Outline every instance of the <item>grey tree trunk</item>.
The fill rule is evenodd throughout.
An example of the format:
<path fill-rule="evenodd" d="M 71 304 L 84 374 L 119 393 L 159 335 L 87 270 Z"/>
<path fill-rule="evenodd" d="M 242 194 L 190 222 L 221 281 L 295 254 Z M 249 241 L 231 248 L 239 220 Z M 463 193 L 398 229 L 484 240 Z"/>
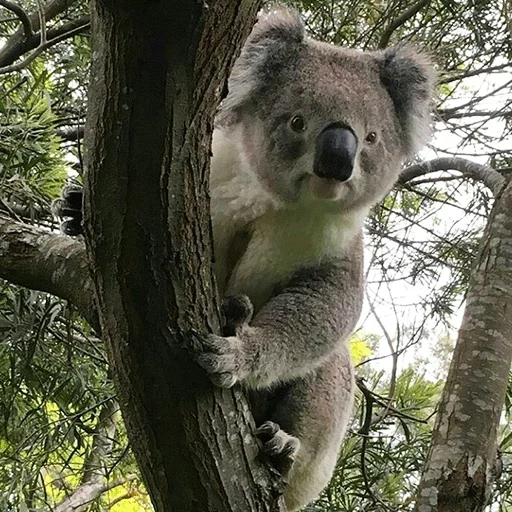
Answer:
<path fill-rule="evenodd" d="M 190 329 L 219 332 L 218 306 L 211 266 L 212 257 L 208 191 L 209 157 L 213 116 L 232 64 L 255 19 L 259 2 L 244 0 L 218 0 L 213 2 L 113 0 L 92 0 L 93 59 L 86 133 L 87 165 L 85 236 L 95 284 L 102 332 L 112 364 L 121 408 L 129 437 L 156 511 L 161 512 L 222 512 L 283 511 L 278 484 L 271 479 L 268 469 L 258 461 L 258 450 L 252 434 L 254 425 L 242 392 L 214 389 L 201 372 L 180 349 Z"/>
<path fill-rule="evenodd" d="M 468 294 L 464 317 L 437 416 L 430 449 L 417 495 L 416 512 L 482 512 L 487 504 L 494 476 L 497 452 L 497 437 L 500 417 L 504 403 L 512 355 L 512 181 L 498 194 L 484 234 Z"/>

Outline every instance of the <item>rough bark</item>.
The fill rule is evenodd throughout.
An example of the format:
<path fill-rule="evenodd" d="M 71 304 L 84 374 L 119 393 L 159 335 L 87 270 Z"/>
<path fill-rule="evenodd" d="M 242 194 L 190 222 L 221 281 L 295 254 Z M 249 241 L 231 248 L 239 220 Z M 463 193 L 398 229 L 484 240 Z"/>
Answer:
<path fill-rule="evenodd" d="M 84 244 L 70 237 L 53 234 L 42 229 L 15 221 L 0 214 L 0 277 L 18 285 L 37 290 L 48 292 L 71 302 L 94 327 L 98 325 L 96 310 L 94 302 L 94 290 L 88 267 Z"/>
<path fill-rule="evenodd" d="M 254 426 L 244 397 L 239 390 L 216 390 L 180 348 L 190 329 L 219 332 L 218 306 L 211 266 L 212 256 L 208 190 L 209 154 L 213 116 L 236 53 L 253 24 L 259 2 L 244 0 L 220 0 L 210 3 L 160 0 L 152 2 L 97 0 L 92 2 L 93 61 L 86 132 L 87 166 L 85 228 L 100 312 L 102 331 L 113 367 L 121 407 L 130 440 L 156 511 L 199 511 L 282 511 L 277 487 L 271 481 L 268 469 L 258 461 L 258 450 L 252 435 Z"/>
<path fill-rule="evenodd" d="M 484 510 L 491 490 L 497 453 L 497 436 L 500 416 L 503 407 L 512 357 L 512 181 L 497 197 L 485 231 L 467 297 L 466 307 L 451 365 L 441 400 L 429 452 L 417 495 L 416 512 L 478 512 Z"/>

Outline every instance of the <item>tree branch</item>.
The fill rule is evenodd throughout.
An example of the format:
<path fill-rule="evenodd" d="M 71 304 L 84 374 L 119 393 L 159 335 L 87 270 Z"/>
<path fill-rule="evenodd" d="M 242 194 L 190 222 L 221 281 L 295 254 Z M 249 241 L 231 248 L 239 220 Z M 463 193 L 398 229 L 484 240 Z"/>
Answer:
<path fill-rule="evenodd" d="M 126 477 L 117 479 L 107 483 L 98 483 L 94 482 L 90 483 L 85 483 L 81 485 L 74 491 L 72 495 L 68 497 L 55 508 L 53 512 L 83 512 L 89 508 L 92 503 L 108 491 L 114 488 L 137 479 L 137 475 L 132 474 Z"/>
<path fill-rule="evenodd" d="M 120 418 L 119 406 L 116 400 L 112 399 L 105 403 L 100 412 L 97 425 L 95 431 L 91 451 L 84 464 L 84 472 L 82 480 L 82 484 L 93 483 L 103 483 L 106 473 L 103 466 L 103 462 L 110 453 L 114 444 L 117 427 L 117 423 Z"/>
<path fill-rule="evenodd" d="M 446 84 L 451 82 L 456 81 L 462 80 L 466 78 L 479 75 L 485 73 L 491 74 L 495 71 L 501 71 L 507 68 L 512 66 L 512 63 L 508 61 L 504 63 L 499 65 L 481 68 L 472 70 L 468 70 L 462 73 L 458 72 L 455 74 L 451 74 L 447 73 L 439 79 L 439 84 Z"/>
<path fill-rule="evenodd" d="M 12 54 L 18 46 L 25 39 L 25 35 L 23 27 L 20 27 L 7 41 L 4 46 L 0 49 L 0 66 L 5 66 L 10 64 L 22 54 L 20 54 L 13 58 L 12 59 Z M 78 1 L 76 0 L 52 0 L 45 6 L 44 13 L 44 18 L 47 22 L 53 19 Z M 40 13 L 37 11 L 28 16 L 33 32 L 36 32 L 40 30 Z"/>
<path fill-rule="evenodd" d="M 512 117 L 512 110 L 481 111 L 459 112 L 454 112 L 453 109 L 446 110 L 442 109 L 439 109 L 435 112 L 440 120 L 445 121 L 452 119 L 462 119 L 472 117 L 488 117 L 486 118 Z"/>
<path fill-rule="evenodd" d="M 378 48 L 384 48 L 387 46 L 394 31 L 418 13 L 421 9 L 429 4 L 431 0 L 419 0 L 394 20 L 390 24 L 384 31 L 379 41 Z"/>
<path fill-rule="evenodd" d="M 120 418 L 119 407 L 115 398 L 104 403 L 100 412 L 94 435 L 91 451 L 84 464 L 84 471 L 81 485 L 77 488 L 56 507 L 55 512 L 86 512 L 89 508 L 93 501 L 97 500 L 103 493 L 128 481 L 133 480 L 136 476 L 131 476 L 111 482 L 106 481 L 106 472 L 103 466 L 103 460 L 111 453 L 117 427 L 117 422 Z"/>
<path fill-rule="evenodd" d="M 497 196 L 483 236 L 468 292 L 464 314 L 446 383 L 440 403 L 427 459 L 417 493 L 416 512 L 462 512 L 483 510 L 488 503 L 495 474 L 498 429 L 505 399 L 512 356 L 512 274 L 510 270 L 512 263 L 512 181 Z"/>
<path fill-rule="evenodd" d="M 404 169 L 399 177 L 398 184 L 404 184 L 415 178 L 434 172 L 441 171 L 454 170 L 460 172 L 467 177 L 481 182 L 489 188 L 494 195 L 498 194 L 506 182 L 505 178 L 493 168 L 463 158 L 453 157 L 442 157 L 412 165 Z"/>
<path fill-rule="evenodd" d="M 16 14 L 16 15 L 21 21 L 25 37 L 25 38 L 29 38 L 33 34 L 32 25 L 30 19 L 28 15 L 21 6 L 15 3 L 8 0 L 0 0 L 0 6 L 2 6 Z"/>
<path fill-rule="evenodd" d="M 23 69 L 42 53 L 51 47 L 59 43 L 68 38 L 73 37 L 84 31 L 90 27 L 89 19 L 85 17 L 52 30 L 48 31 L 47 37 L 52 37 L 45 41 L 41 34 L 34 35 L 26 42 L 21 45 L 24 46 L 28 46 L 29 41 L 31 46 L 37 41 L 42 43 L 25 59 L 20 63 L 8 65 L 0 67 L 0 74 L 4 74 L 19 71 Z"/>
<path fill-rule="evenodd" d="M 71 302 L 94 327 L 98 326 L 92 282 L 89 275 L 84 244 L 67 236 L 57 235 L 29 225 L 14 221 L 0 214 L 0 277 L 10 282 L 32 289 L 48 292 Z"/>
<path fill-rule="evenodd" d="M 82 139 L 84 135 L 84 125 L 79 125 L 69 128 L 59 128 L 56 133 L 60 137 L 65 141 L 76 141 Z"/>

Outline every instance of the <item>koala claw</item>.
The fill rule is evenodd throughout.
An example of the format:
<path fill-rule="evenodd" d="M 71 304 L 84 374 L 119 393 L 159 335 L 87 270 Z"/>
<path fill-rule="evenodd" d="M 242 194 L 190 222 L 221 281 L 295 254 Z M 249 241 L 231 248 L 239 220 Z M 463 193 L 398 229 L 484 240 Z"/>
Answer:
<path fill-rule="evenodd" d="M 69 185 L 62 190 L 61 198 L 54 200 L 52 204 L 52 211 L 55 216 L 61 219 L 65 219 L 60 226 L 62 232 L 67 235 L 72 236 L 76 236 L 82 234 L 82 224 L 83 212 L 82 208 L 83 194 L 83 188 L 78 185 Z"/>
<path fill-rule="evenodd" d="M 222 337 L 214 335 L 203 335 L 196 333 L 192 334 L 193 342 L 190 348 L 193 358 L 207 373 L 211 381 L 216 385 L 220 387 L 229 388 L 241 379 L 242 373 L 243 354 L 240 340 L 235 337 Z"/>
<path fill-rule="evenodd" d="M 279 472 L 283 477 L 287 476 L 295 460 L 296 455 L 300 446 L 300 441 L 296 438 L 288 434 L 282 430 L 279 425 L 271 421 L 265 421 L 256 431 L 256 436 L 262 443 L 262 452 L 271 459 L 272 464 Z"/>

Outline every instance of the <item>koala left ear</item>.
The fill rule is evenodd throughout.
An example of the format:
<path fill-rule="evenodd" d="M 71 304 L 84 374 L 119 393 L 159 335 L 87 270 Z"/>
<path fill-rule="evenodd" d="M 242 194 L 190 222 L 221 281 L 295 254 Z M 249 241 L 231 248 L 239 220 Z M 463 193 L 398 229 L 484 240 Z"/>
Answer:
<path fill-rule="evenodd" d="M 393 102 L 403 132 L 405 152 L 408 158 L 412 157 L 415 153 L 427 140 L 430 133 L 430 118 L 431 104 L 436 78 L 436 74 L 429 57 L 408 46 L 403 45 L 389 48 L 380 54 L 381 62 L 380 78 L 382 83 L 388 92 Z"/>

